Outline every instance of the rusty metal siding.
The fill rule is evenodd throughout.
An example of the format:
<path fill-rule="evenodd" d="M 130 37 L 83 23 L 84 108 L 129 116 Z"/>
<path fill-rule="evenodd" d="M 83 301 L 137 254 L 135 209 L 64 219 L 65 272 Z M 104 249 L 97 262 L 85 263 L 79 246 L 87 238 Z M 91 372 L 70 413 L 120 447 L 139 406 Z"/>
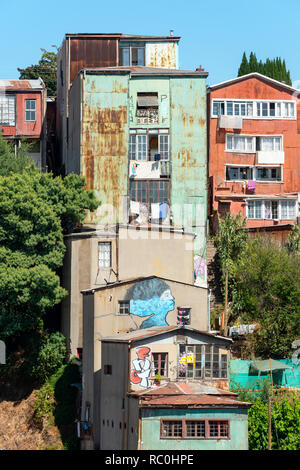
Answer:
<path fill-rule="evenodd" d="M 176 226 L 184 226 L 197 234 L 194 243 L 194 256 L 200 256 L 202 260 L 206 258 L 206 230 L 207 208 L 207 191 L 206 186 L 207 168 L 206 157 L 207 153 L 206 146 L 207 137 L 206 130 L 206 79 L 202 77 L 179 78 L 170 77 L 171 105 L 171 152 L 172 170 L 171 201 L 173 208 L 173 221 Z M 200 284 L 206 279 L 199 279 Z"/>
<path fill-rule="evenodd" d="M 151 67 L 160 67 L 164 68 L 173 69 L 179 68 L 178 59 L 178 42 L 150 42 L 146 44 L 146 52 L 145 56 L 146 60 L 146 66 Z"/>
<path fill-rule="evenodd" d="M 117 51 L 118 45 L 118 39 L 87 38 L 71 38 L 70 43 L 70 83 L 72 83 L 78 72 L 84 68 L 101 67 L 113 66 L 118 65 L 118 55 Z"/>
<path fill-rule="evenodd" d="M 82 127 L 81 173 L 86 179 L 88 188 L 94 190 L 101 204 L 96 212 L 88 215 L 86 223 L 108 223 L 123 222 L 122 209 L 123 200 L 127 195 L 128 117 L 128 76 L 102 75 L 87 75 L 83 80 Z"/>

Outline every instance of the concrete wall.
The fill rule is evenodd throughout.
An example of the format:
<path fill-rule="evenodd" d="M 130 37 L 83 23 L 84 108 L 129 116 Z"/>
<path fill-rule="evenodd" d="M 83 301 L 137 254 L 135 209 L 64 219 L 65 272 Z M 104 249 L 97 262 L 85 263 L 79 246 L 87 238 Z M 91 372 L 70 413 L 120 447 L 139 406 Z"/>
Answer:
<path fill-rule="evenodd" d="M 180 410 L 174 409 L 142 409 L 142 450 L 174 450 L 178 451 L 199 450 L 248 450 L 248 409 L 238 409 L 184 409 Z M 160 427 L 161 419 L 230 419 L 230 439 L 160 439 Z"/>
<path fill-rule="evenodd" d="M 106 284 L 105 278 L 109 283 L 117 281 L 116 272 L 120 281 L 146 276 L 156 275 L 191 284 L 193 283 L 193 234 L 188 234 L 164 232 L 157 229 L 136 231 L 133 227 L 120 227 L 118 236 L 114 227 L 107 231 L 101 230 L 75 234 L 65 237 L 66 249 L 63 272 L 63 286 L 68 290 L 69 294 L 62 302 L 62 331 L 70 341 L 71 352 L 76 355 L 76 347 L 82 347 L 82 290 Z M 112 269 L 98 269 L 98 245 L 99 241 L 109 241 L 112 245 Z M 205 303 L 204 297 L 201 303 Z"/>

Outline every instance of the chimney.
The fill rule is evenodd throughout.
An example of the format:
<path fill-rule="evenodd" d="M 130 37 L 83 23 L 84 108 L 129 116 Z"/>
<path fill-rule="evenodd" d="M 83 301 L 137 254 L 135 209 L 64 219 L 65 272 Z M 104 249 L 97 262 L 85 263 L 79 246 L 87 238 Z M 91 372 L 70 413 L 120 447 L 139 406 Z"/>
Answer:
<path fill-rule="evenodd" d="M 200 64 L 199 67 L 195 70 L 199 72 L 204 72 L 204 70 Z"/>
<path fill-rule="evenodd" d="M 170 30 L 170 37 L 173 37 L 174 30 Z"/>

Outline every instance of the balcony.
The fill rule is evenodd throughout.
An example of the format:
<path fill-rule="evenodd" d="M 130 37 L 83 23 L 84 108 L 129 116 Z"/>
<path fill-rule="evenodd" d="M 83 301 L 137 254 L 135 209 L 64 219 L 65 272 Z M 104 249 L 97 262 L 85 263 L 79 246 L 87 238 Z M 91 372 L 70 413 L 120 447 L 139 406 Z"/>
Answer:
<path fill-rule="evenodd" d="M 133 179 L 158 179 L 170 176 L 170 162 L 166 160 L 156 161 L 144 161 L 130 160 L 129 165 L 129 177 Z"/>

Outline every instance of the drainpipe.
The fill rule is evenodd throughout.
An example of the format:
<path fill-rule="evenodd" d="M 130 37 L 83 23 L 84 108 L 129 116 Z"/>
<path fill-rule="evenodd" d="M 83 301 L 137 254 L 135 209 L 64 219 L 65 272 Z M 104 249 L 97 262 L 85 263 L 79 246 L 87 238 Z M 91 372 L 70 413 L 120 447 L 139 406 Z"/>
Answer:
<path fill-rule="evenodd" d="M 208 327 L 208 331 L 209 333 L 211 329 L 210 322 L 210 303 L 211 293 L 211 289 L 208 289 L 208 293 L 207 300 L 208 298 L 207 303 L 208 301 L 207 310 L 207 317 Z"/>
<path fill-rule="evenodd" d="M 141 411 L 139 400 L 138 398 L 138 443 L 137 450 L 141 450 L 141 440 L 142 436 L 141 434 L 142 428 Z"/>

